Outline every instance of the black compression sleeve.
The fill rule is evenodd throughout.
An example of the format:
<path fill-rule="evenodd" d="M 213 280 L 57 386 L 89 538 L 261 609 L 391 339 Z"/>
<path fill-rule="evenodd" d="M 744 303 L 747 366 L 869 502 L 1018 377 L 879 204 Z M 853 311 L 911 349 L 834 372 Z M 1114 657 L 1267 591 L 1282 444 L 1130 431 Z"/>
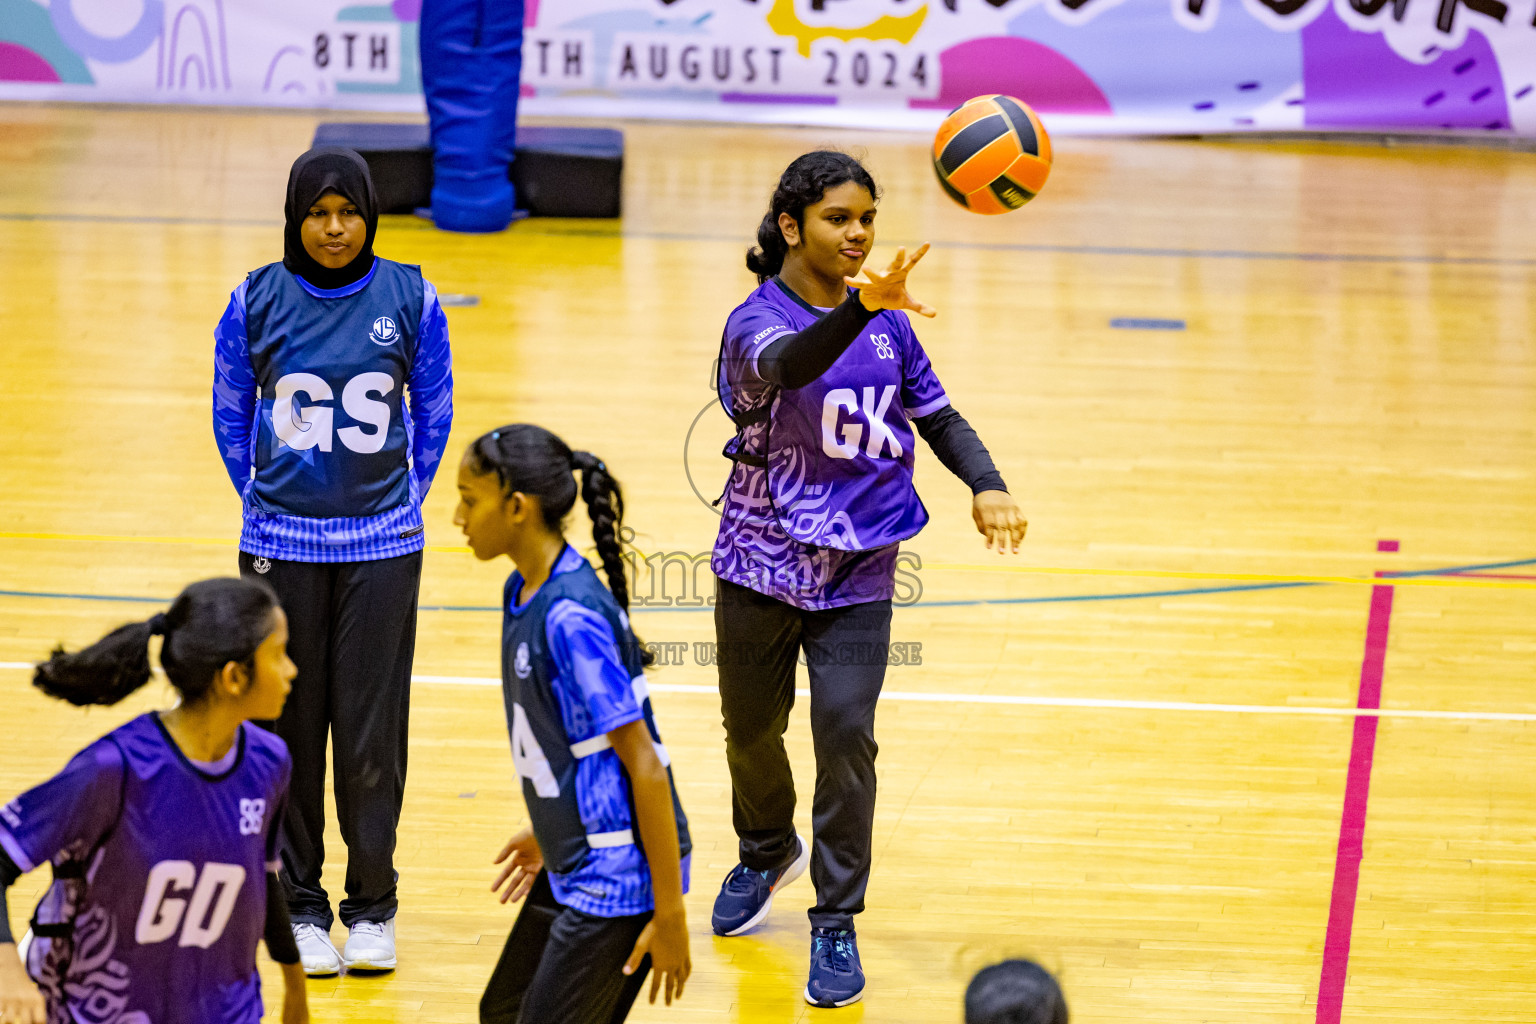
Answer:
<path fill-rule="evenodd" d="M 9 888 L 22 874 L 20 869 L 3 850 L 0 850 L 0 944 L 14 943 L 14 937 L 10 927 L 8 905 L 6 895 Z"/>
<path fill-rule="evenodd" d="M 810 326 L 798 332 L 780 337 L 766 346 L 758 358 L 758 370 L 761 377 L 770 383 L 789 389 L 802 387 L 817 379 L 831 367 L 879 311 L 869 311 L 859 299 L 856 291 L 850 290 L 846 299 L 829 313 Z"/>
<path fill-rule="evenodd" d="M 277 874 L 267 873 L 267 907 L 264 937 L 269 955 L 274 962 L 285 965 L 299 963 L 300 957 L 293 933 L 287 905 L 287 898 Z"/>
<path fill-rule="evenodd" d="M 930 446 L 943 465 L 969 486 L 974 494 L 989 490 L 1006 491 L 1006 486 L 988 451 L 974 430 L 952 405 L 914 420 L 920 435 Z"/>

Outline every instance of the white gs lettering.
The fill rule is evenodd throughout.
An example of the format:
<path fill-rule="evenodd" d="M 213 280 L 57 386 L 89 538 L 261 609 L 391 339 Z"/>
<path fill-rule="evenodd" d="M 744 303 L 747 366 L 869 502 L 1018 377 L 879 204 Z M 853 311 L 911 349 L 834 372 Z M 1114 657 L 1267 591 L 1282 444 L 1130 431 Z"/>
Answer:
<path fill-rule="evenodd" d="M 343 391 L 342 405 L 346 412 L 356 420 L 372 425 L 376 429 L 370 434 L 355 426 L 344 428 L 338 431 L 339 439 L 352 451 L 365 454 L 377 453 L 386 441 L 391 409 L 385 402 L 369 399 L 368 394 L 376 393 L 383 397 L 394 389 L 394 380 L 387 374 L 380 372 L 366 372 L 350 380 Z"/>
<path fill-rule="evenodd" d="M 274 387 L 273 426 L 280 442 L 295 450 L 305 450 L 318 447 L 321 452 L 332 452 L 334 438 L 338 437 L 347 449 L 364 455 L 381 451 L 387 439 L 391 413 L 390 405 L 369 396 L 376 394 L 382 397 L 392 392 L 396 384 L 390 375 L 380 372 L 366 372 L 348 381 L 343 389 L 342 406 L 350 417 L 374 428 L 371 433 L 356 425 L 334 430 L 334 409 L 327 406 L 303 405 L 299 395 L 314 403 L 334 399 L 334 391 L 326 381 L 311 373 L 297 372 L 284 375 Z"/>
<path fill-rule="evenodd" d="M 327 407 L 313 406 L 306 408 L 294 400 L 296 395 L 304 395 L 314 402 L 333 399 L 333 391 L 323 379 L 311 373 L 292 373 L 281 377 L 274 388 L 273 425 L 278 437 L 287 446 L 296 450 L 307 450 L 318 446 L 323 453 L 332 451 L 333 410 Z"/>
<path fill-rule="evenodd" d="M 213 862 L 206 863 L 200 873 L 189 861 L 163 861 L 152 867 L 147 882 L 145 896 L 136 925 L 135 938 L 141 946 L 167 941 L 180 930 L 179 947 L 210 948 L 222 935 L 229 921 L 246 877 L 243 866 Z"/>
<path fill-rule="evenodd" d="M 862 392 L 862 406 L 854 389 L 842 388 L 830 390 L 824 398 L 822 421 L 822 444 L 824 453 L 832 458 L 854 459 L 862 447 L 870 458 L 880 457 L 889 448 L 892 458 L 901 458 L 904 450 L 885 418 L 897 389 L 897 385 L 887 385 L 876 398 L 876 387 L 863 387 Z M 868 444 L 864 445 L 864 426 L 854 421 L 840 423 L 842 411 L 853 413 L 861 410 L 869 427 Z"/>

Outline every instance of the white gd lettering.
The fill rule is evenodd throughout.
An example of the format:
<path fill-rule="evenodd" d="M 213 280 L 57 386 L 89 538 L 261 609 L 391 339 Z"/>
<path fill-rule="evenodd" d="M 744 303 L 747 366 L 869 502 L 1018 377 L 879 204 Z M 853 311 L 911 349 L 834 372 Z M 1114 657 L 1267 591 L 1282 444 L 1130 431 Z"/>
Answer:
<path fill-rule="evenodd" d="M 214 862 L 207 862 L 199 873 L 191 862 L 176 860 L 157 863 L 149 872 L 144 900 L 137 921 L 135 937 L 140 946 L 165 942 L 180 931 L 178 946 L 209 949 L 222 935 L 229 921 L 246 877 L 243 866 Z"/>
<path fill-rule="evenodd" d="M 549 762 L 532 730 L 525 711 L 520 704 L 514 703 L 511 739 L 514 764 L 519 775 L 532 783 L 537 795 L 542 798 L 557 798 L 560 794 L 560 789 Z"/>
<path fill-rule="evenodd" d="M 370 433 L 355 425 L 334 431 L 334 409 L 328 406 L 304 405 L 300 397 L 315 403 L 334 399 L 334 391 L 326 381 L 311 373 L 297 372 L 284 375 L 274 387 L 273 425 L 280 442 L 295 450 L 305 450 L 318 447 L 323 453 L 333 451 L 333 437 L 339 437 L 345 447 L 362 455 L 379 452 L 385 444 L 391 419 L 391 406 L 368 396 L 377 393 L 381 398 L 394 390 L 394 379 L 382 372 L 366 372 L 351 379 L 343 388 L 342 407 L 353 418 L 374 428 Z"/>
<path fill-rule="evenodd" d="M 822 445 L 824 453 L 832 458 L 853 459 L 858 455 L 862 446 L 869 457 L 880 457 L 888 447 L 893 458 L 901 458 L 904 450 L 885 418 L 897 389 L 897 385 L 886 385 L 876 398 L 876 387 L 863 387 L 862 392 L 862 406 L 854 389 L 844 388 L 829 390 L 824 399 L 822 422 Z M 864 445 L 864 426 L 855 421 L 841 422 L 843 411 L 850 413 L 862 411 L 863 418 L 869 427 L 868 444 Z"/>

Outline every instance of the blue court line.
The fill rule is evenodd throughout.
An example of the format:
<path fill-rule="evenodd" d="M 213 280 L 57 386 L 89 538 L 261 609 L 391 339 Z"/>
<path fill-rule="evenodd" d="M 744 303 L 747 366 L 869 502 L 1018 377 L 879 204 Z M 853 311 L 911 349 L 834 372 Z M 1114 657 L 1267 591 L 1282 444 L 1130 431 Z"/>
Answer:
<path fill-rule="evenodd" d="M 1186 321 L 1182 319 L 1173 319 L 1130 317 L 1116 317 L 1109 321 L 1110 327 L 1118 329 L 1145 330 L 1167 330 L 1182 331 L 1186 329 Z"/>
<path fill-rule="evenodd" d="M 942 608 L 1144 599 L 1338 585 L 1331 583 L 1298 581 L 1290 582 L 1256 583 L 1196 588 L 1020 598 L 974 599 L 939 601 L 921 601 L 911 605 L 897 605 L 898 608 Z M 171 599 L 160 597 L 10 590 L 0 590 L 0 597 L 130 603 L 168 604 Z M 1383 573 L 1382 578 L 1422 577 L 1524 566 L 1536 564 L 1536 558 L 1431 569 Z M 500 606 L 473 605 L 420 605 L 418 611 L 500 613 Z M 659 612 L 682 613 L 713 612 L 713 605 L 650 607 L 638 606 L 631 608 L 632 614 Z"/>
<path fill-rule="evenodd" d="M 1210 249 L 1157 248 L 1122 246 L 972 242 L 953 240 L 932 240 L 938 247 L 959 250 L 1051 254 L 1334 263 L 1536 267 L 1536 257 L 1498 257 L 1329 253 Z M 271 219 L 178 217 L 174 216 L 0 212 L 0 222 L 61 222 L 281 228 L 282 222 Z M 542 231 L 535 225 L 509 231 L 543 237 L 584 237 L 699 242 L 744 245 L 748 239 L 740 237 L 657 231 L 611 231 L 579 228 L 566 230 Z M 919 242 L 892 240 L 911 248 Z M 430 229 L 430 223 L 422 222 L 424 229 Z"/>

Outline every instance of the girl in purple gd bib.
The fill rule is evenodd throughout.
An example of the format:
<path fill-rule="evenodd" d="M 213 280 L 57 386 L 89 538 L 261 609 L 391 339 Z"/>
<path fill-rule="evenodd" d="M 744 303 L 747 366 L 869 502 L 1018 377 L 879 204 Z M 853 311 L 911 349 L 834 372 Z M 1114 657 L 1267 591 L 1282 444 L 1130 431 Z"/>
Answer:
<path fill-rule="evenodd" d="M 977 435 L 950 403 L 902 309 L 932 317 L 936 311 L 909 296 L 905 280 L 929 248 L 898 252 L 884 273 L 861 268 L 874 242 L 877 188 L 866 168 L 846 154 L 822 151 L 802 155 L 784 171 L 746 261 L 760 285 L 729 315 L 722 339 L 717 389 L 738 430 L 724 452 L 735 463 L 722 500 L 722 521 L 711 564 L 718 579 L 715 612 L 720 687 L 741 862 L 725 877 L 711 921 L 717 935 L 742 935 L 766 918 L 775 892 L 810 867 L 816 891 L 807 1002 L 829 1008 L 861 999 L 864 985 L 852 918 L 864 909 L 876 785 L 873 722 L 886 667 L 898 546 L 924 527 L 929 517 L 912 484 L 916 432 L 973 492 L 973 518 L 990 549 L 1016 551 L 1028 525 Z M 796 834 L 793 822 L 796 797 L 783 739 L 794 698 L 795 664 L 802 649 L 808 662 L 813 740 L 817 761 L 812 844 Z"/>
<path fill-rule="evenodd" d="M 237 579 L 211 579 L 189 585 L 164 613 L 122 627 L 73 655 L 60 649 L 37 668 L 34 684 L 43 692 L 76 705 L 114 705 L 150 680 L 149 640 L 161 636 L 159 661 L 180 699 L 174 708 L 133 718 L 80 751 L 59 773 L 0 807 L 0 1024 L 259 1024 L 264 1014 L 254 950 L 261 939 L 284 973 L 283 1024 L 309 1024 L 305 980 L 277 873 L 278 826 L 289 789 L 291 762 L 284 742 L 251 722 L 279 716 L 296 671 L 286 652 L 288 621 L 269 586 Z M 24 968 L 9 929 L 5 888 L 46 861 L 54 882 L 36 909 Z"/>

